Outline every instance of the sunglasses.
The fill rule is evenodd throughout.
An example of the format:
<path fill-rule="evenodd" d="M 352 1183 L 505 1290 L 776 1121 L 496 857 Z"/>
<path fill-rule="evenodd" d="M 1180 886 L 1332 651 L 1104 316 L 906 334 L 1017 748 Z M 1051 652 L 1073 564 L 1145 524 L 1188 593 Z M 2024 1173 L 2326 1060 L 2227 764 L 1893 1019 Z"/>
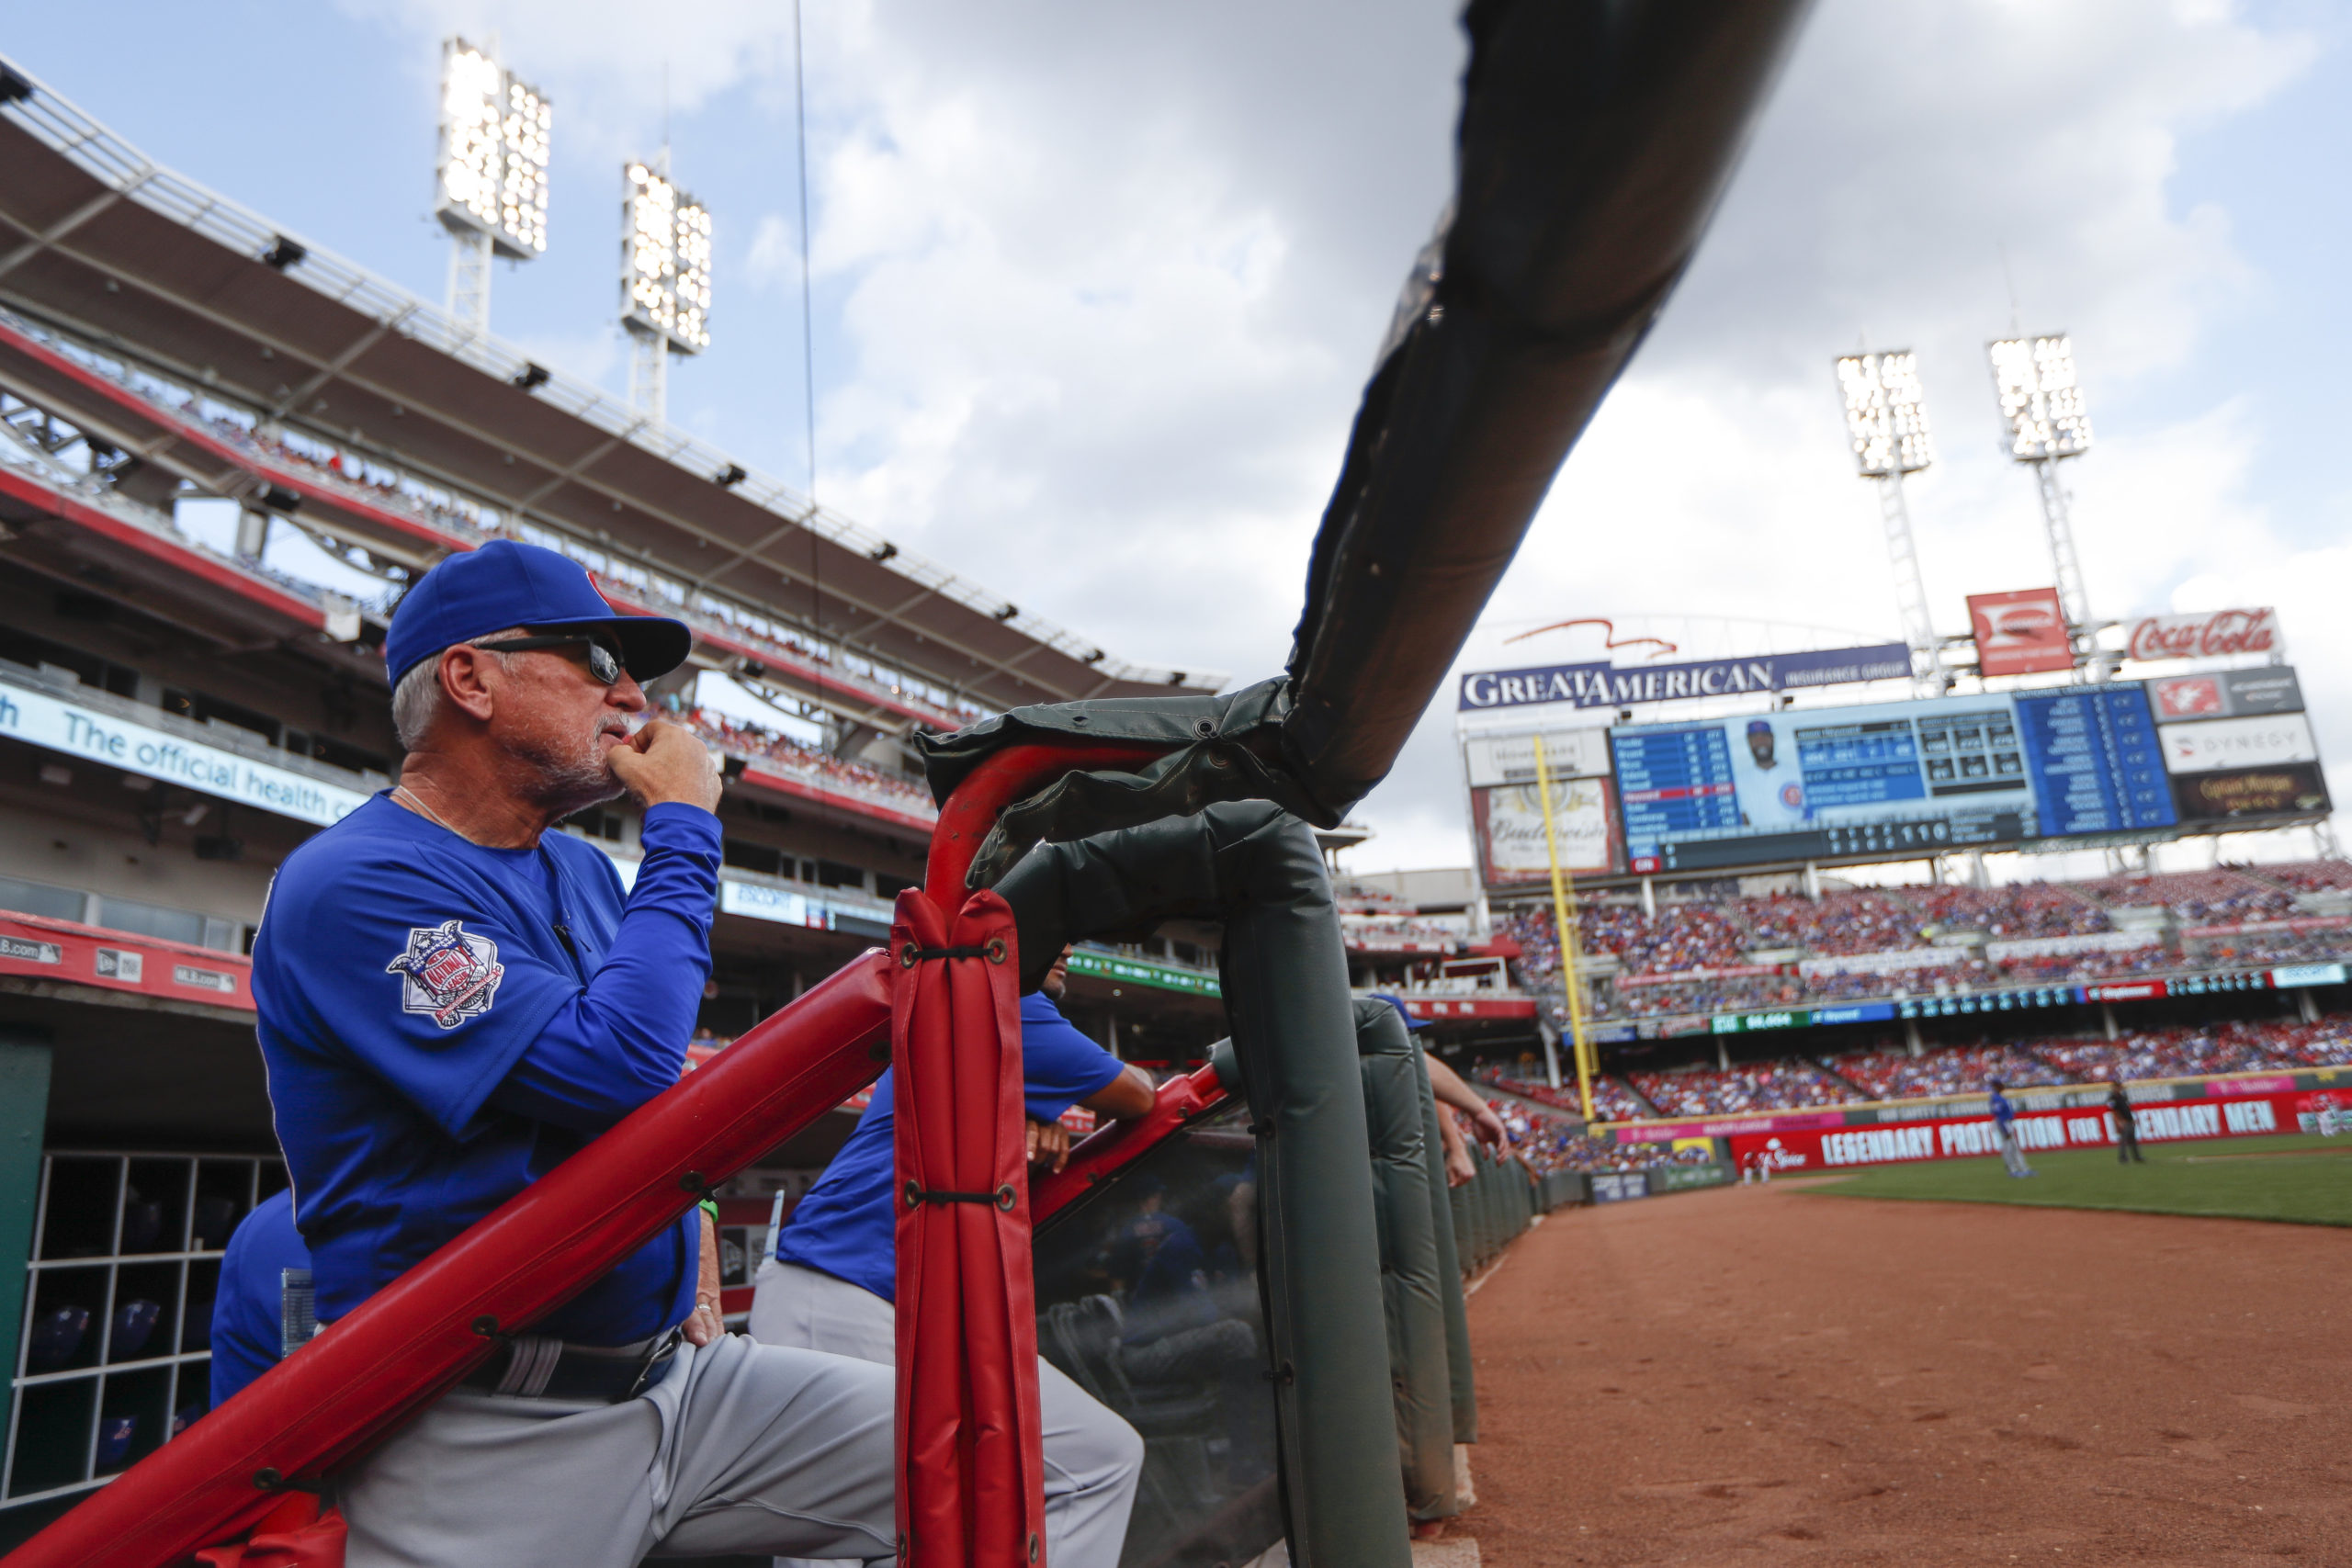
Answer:
<path fill-rule="evenodd" d="M 587 667 L 592 678 L 607 687 L 616 684 L 624 671 L 623 662 L 617 651 L 607 640 L 588 635 L 566 635 L 550 634 L 521 637 L 495 642 L 471 644 L 486 651 L 514 652 L 583 645 L 587 648 Z"/>

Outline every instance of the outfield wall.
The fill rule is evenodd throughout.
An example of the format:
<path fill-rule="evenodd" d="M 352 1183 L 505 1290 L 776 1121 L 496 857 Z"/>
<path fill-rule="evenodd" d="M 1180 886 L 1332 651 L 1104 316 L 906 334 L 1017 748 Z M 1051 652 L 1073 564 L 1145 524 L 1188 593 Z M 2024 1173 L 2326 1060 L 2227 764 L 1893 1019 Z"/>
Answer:
<path fill-rule="evenodd" d="M 1866 1128 L 1811 1129 L 1736 1134 L 1728 1139 L 1736 1167 L 1779 1172 L 1806 1171 L 1986 1156 L 1998 1153 L 1997 1133 L 1990 1115 L 1979 1114 Z M 2139 1140 L 2147 1144 L 2318 1131 L 2321 1111 L 2352 1111 L 2352 1091 L 2321 1089 L 2264 1093 L 2137 1104 L 2134 1109 Z M 2019 1143 L 2027 1154 L 2067 1148 L 2113 1147 L 2118 1141 L 2114 1116 L 2102 1106 L 2019 1111 L 2015 1123 Z"/>

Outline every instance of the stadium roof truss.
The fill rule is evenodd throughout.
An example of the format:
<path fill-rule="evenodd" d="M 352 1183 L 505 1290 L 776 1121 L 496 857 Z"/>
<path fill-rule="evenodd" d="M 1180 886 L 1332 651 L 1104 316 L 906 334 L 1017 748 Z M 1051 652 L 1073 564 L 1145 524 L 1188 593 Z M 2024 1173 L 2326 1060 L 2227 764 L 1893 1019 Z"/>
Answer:
<path fill-rule="evenodd" d="M 1216 688 L 1223 676 L 1134 666 L 806 499 L 687 434 L 647 419 L 602 389 L 531 362 L 514 346 L 468 330 L 441 310 L 152 162 L 92 118 L 0 58 L 0 299 L 27 315 L 291 428 L 356 450 L 710 594 L 737 601 L 854 655 L 910 671 L 983 707 Z"/>

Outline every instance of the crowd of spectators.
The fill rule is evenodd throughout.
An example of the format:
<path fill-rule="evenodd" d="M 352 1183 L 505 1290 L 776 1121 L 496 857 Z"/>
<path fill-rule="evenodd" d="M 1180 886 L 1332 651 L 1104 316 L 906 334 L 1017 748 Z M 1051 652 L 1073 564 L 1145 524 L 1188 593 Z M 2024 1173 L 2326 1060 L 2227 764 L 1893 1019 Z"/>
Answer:
<path fill-rule="evenodd" d="M 2134 976 L 2176 970 L 2183 966 L 2183 957 L 2168 944 L 2155 943 L 2119 950 L 2011 957 L 1999 965 L 2000 982 L 2018 986 L 2073 984 Z"/>
<path fill-rule="evenodd" d="M 2207 870 L 2120 876 L 2081 885 L 2082 891 L 2113 908 L 2164 906 L 2180 921 L 2205 924 L 2271 918 L 2291 913 L 2296 907 L 2292 893 L 2231 868 L 2216 868 Z"/>
<path fill-rule="evenodd" d="M 1589 1016 L 1597 1018 L 1644 1018 L 1753 1010 L 1794 1004 L 1802 998 L 1803 989 L 1795 979 L 1776 975 L 1702 979 L 1643 987 L 1603 987 L 1597 988 Z"/>
<path fill-rule="evenodd" d="M 1956 960 L 1950 964 L 1925 964 L 1886 972 L 1855 972 L 1818 974 L 1804 977 L 1800 1000 L 1810 1002 L 1851 1000 L 1859 998 L 1935 994 L 1965 984 L 1992 984 L 1985 964 L 1979 960 Z"/>
<path fill-rule="evenodd" d="M 1927 945 L 1919 912 L 1898 896 L 1880 891 L 1849 889 L 1830 892 L 1816 899 L 1795 894 L 1742 900 L 1738 908 L 1753 933 L 1752 946 L 1767 949 L 1797 947 L 1826 956 L 1903 950 Z"/>
<path fill-rule="evenodd" d="M 2195 960 L 2210 965 L 2241 966 L 2301 963 L 2342 958 L 2352 950 L 2352 933 L 2341 926 L 2310 931 L 2238 931 L 2223 936 L 2192 939 L 2184 942 L 2184 949 Z"/>
<path fill-rule="evenodd" d="M 1712 1156 L 1709 1150 L 1696 1146 L 1677 1151 L 1669 1144 L 1618 1143 L 1585 1135 L 1580 1123 L 1532 1107 L 1519 1100 L 1505 1098 L 1488 1100 L 1509 1131 L 1512 1148 L 1532 1169 L 1544 1173 L 1566 1170 L 1590 1173 L 1634 1171 L 1672 1165 L 1705 1164 Z M 1509 1087 L 1511 1093 L 1524 1093 L 1524 1080 L 1494 1079 L 1494 1087 Z M 1632 1120 L 1635 1117 L 1603 1117 L 1607 1120 Z"/>
<path fill-rule="evenodd" d="M 923 816 L 936 815 L 929 791 L 914 781 L 864 764 L 837 757 L 763 728 L 707 708 L 685 709 L 681 716 L 707 740 L 738 755 L 802 775 L 824 787 L 870 798 L 900 811 Z"/>
<path fill-rule="evenodd" d="M 2126 1033 L 2116 1041 L 2079 1040 L 2037 1043 L 2031 1048 L 2034 1055 L 2078 1081 L 2138 1080 L 2277 1069 L 2299 1065 L 2278 1048 L 2271 1031 L 2261 1025 L 2230 1022 L 2212 1026 L 2182 1027 Z"/>
<path fill-rule="evenodd" d="M 1703 1066 L 1663 1071 L 1633 1072 L 1627 1076 L 1643 1095 L 1668 1116 L 1737 1114 L 1755 1111 L 1826 1106 L 1854 1102 L 1866 1098 L 1859 1089 L 1801 1057 L 1770 1061 L 1735 1065 L 1729 1068 Z"/>
<path fill-rule="evenodd" d="M 2352 1017 L 2331 1016 L 2308 1023 L 2274 1024 L 2267 1044 L 2276 1054 L 2295 1066 L 2313 1067 L 2352 1066 Z"/>
<path fill-rule="evenodd" d="M 1985 1043 L 1939 1047 L 1916 1058 L 1897 1045 L 1827 1057 L 1822 1065 L 1873 1100 L 1898 1100 L 1981 1092 L 1996 1077 L 2013 1087 L 2064 1084 L 2071 1077 L 2009 1043 Z"/>
<path fill-rule="evenodd" d="M 1644 1019 L 1944 994 L 1965 988 L 2086 984 L 2210 968 L 2309 962 L 2352 957 L 2352 928 L 2184 934 L 2192 925 L 2229 926 L 2312 912 L 2298 904 L 2298 894 L 2352 886 L 2352 866 L 2323 862 L 2117 877 L 2076 885 L 2020 884 L 1994 889 L 1946 886 L 1833 890 L 1817 900 L 1792 894 L 1745 897 L 1724 886 L 1713 902 L 1692 897 L 1661 905 L 1656 917 L 1621 895 L 1588 899 L 1579 908 L 1580 942 L 1588 953 L 1615 956 L 1614 973 L 1585 977 L 1588 1018 Z M 1995 963 L 1956 945 L 1948 963 L 1797 976 L 1793 963 L 1773 975 L 1725 975 L 1764 953 L 1832 958 L 1924 950 L 1940 932 L 1973 932 L 1993 942 L 2089 937 L 2113 931 L 2112 907 L 2165 905 L 2178 924 L 2142 945 L 2120 949 L 2013 956 Z M 1549 908 L 1531 904 L 1503 913 L 1497 929 L 1520 945 L 1512 977 L 1560 1011 L 1557 951 Z"/>
<path fill-rule="evenodd" d="M 1658 1109 L 1639 1098 L 1624 1082 L 1611 1075 L 1596 1075 L 1591 1081 L 1596 1119 L 1602 1122 L 1623 1122 L 1655 1118 Z M 1501 1073 L 1481 1072 L 1476 1076 L 1492 1087 L 1549 1106 L 1573 1116 L 1582 1116 L 1578 1090 L 1571 1084 L 1555 1090 L 1544 1082 Z"/>
<path fill-rule="evenodd" d="M 2352 890 L 2352 863 L 2341 860 L 2262 865 L 2257 873 L 2265 878 L 2297 892 L 2312 893 Z"/>
<path fill-rule="evenodd" d="M 1904 894 L 1935 930 L 1981 931 L 1993 940 L 2037 939 L 2097 933 L 2113 929 L 2106 909 L 2065 888 L 2040 883 L 2025 883 L 1987 889 L 1965 886 L 1941 886 L 1905 888 Z"/>

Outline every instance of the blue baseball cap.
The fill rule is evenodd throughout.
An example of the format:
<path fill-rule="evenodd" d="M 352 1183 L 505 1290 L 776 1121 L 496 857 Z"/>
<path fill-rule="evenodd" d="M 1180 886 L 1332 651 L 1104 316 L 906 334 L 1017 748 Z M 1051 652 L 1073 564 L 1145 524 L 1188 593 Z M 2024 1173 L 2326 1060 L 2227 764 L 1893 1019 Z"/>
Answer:
<path fill-rule="evenodd" d="M 694 637 L 689 627 L 675 619 L 621 614 L 600 594 L 583 566 L 546 547 L 501 538 L 471 552 L 451 556 L 435 566 L 410 589 L 395 610 L 385 645 L 386 670 L 394 686 L 415 665 L 458 643 L 518 626 L 543 632 L 578 627 L 608 630 L 615 639 L 628 672 L 641 683 L 673 670 L 686 659 Z"/>

